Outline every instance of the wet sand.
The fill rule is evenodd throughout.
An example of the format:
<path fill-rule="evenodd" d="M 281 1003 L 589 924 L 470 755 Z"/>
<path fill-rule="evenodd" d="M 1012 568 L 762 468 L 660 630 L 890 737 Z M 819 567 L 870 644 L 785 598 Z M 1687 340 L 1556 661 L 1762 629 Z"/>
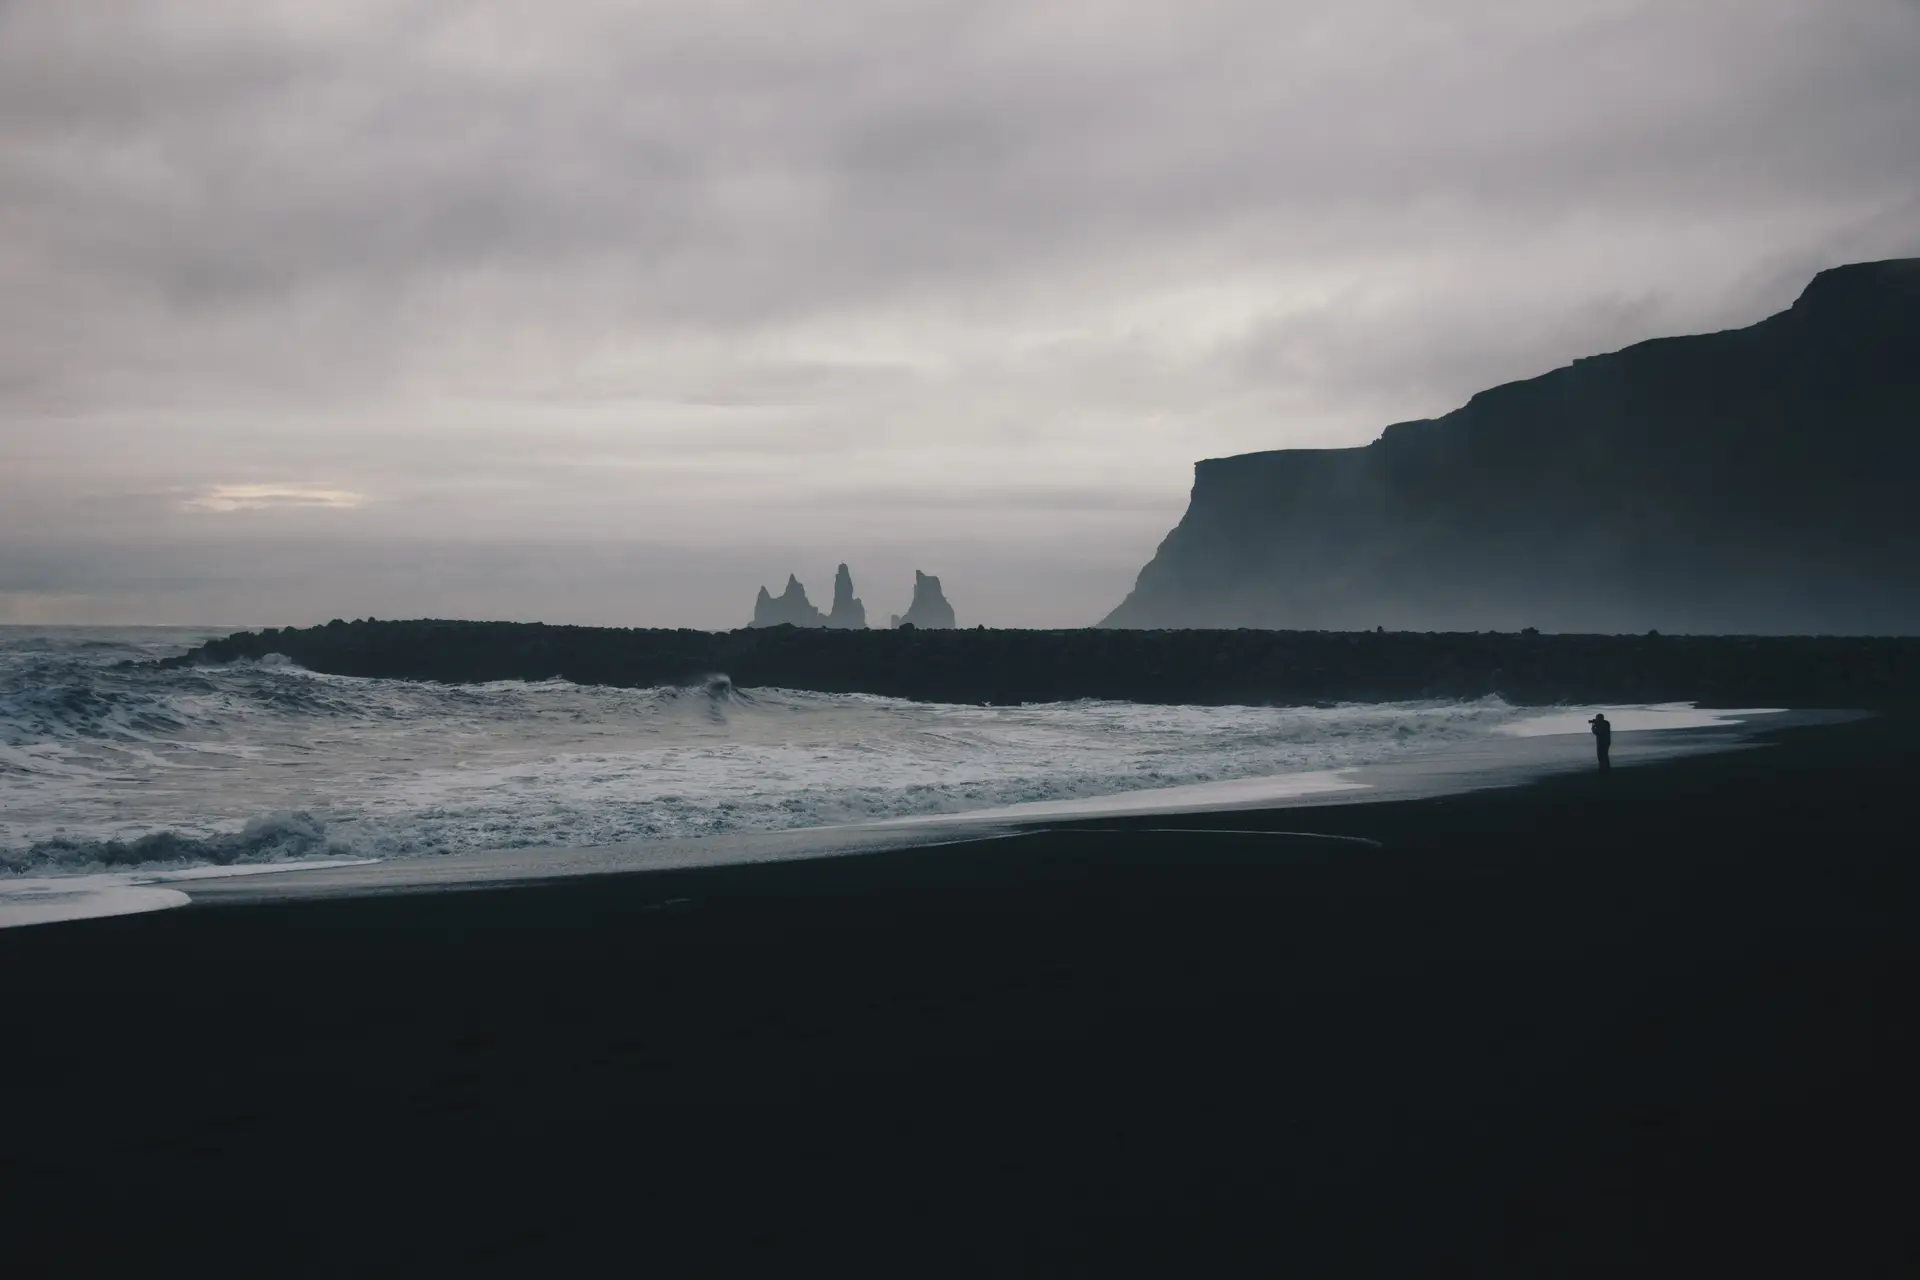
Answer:
<path fill-rule="evenodd" d="M 309 1274 L 637 1271 L 726 1274 L 829 1268 L 902 1274 L 1568 1274 L 1794 1268 L 1837 1274 L 1909 1273 L 1919 1256 L 1908 1210 L 1916 888 L 1911 831 L 1912 719 L 1780 730 L 1767 746 L 1448 797 L 1099 820 L 1015 836 L 818 860 L 591 876 L 501 888 L 219 905 L 0 932 L 8 994 L 0 1210 L 10 1274 L 122 1268 Z M 1365 838 L 1380 846 L 1255 834 L 1278 829 Z"/>

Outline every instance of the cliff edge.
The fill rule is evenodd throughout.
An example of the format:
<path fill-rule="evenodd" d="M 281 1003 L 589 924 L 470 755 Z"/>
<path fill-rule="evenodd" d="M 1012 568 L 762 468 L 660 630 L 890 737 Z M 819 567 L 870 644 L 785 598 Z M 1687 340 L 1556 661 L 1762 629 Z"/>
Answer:
<path fill-rule="evenodd" d="M 1650 341 L 1486 391 L 1442 418 L 1390 425 L 1374 443 L 1354 449 L 1273 451 L 1199 462 L 1189 507 L 1106 627 L 1468 630 L 1537 627 L 1548 631 L 1915 634 L 1920 621 L 1920 258 L 1845 266 L 1819 274 L 1790 309 L 1742 330 Z"/>

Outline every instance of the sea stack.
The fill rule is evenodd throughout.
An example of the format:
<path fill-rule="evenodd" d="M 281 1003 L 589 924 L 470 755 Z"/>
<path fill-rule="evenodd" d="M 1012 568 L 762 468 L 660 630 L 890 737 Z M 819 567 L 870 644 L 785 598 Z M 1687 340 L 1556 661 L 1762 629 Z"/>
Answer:
<path fill-rule="evenodd" d="M 767 627 L 787 624 L 804 627 L 821 627 L 827 625 L 827 620 L 809 600 L 803 585 L 799 583 L 796 576 L 790 574 L 785 590 L 779 597 L 773 597 L 763 585 L 756 600 L 752 627 Z"/>
<path fill-rule="evenodd" d="M 896 628 L 909 623 L 918 629 L 950 629 L 956 626 L 956 614 L 943 594 L 939 578 L 916 570 L 912 602 L 906 614 L 892 616 L 892 625 Z"/>
<path fill-rule="evenodd" d="M 841 629 L 865 629 L 867 624 L 863 601 L 854 596 L 851 576 L 847 565 L 841 562 L 836 574 L 832 607 L 825 620 L 826 627 Z"/>

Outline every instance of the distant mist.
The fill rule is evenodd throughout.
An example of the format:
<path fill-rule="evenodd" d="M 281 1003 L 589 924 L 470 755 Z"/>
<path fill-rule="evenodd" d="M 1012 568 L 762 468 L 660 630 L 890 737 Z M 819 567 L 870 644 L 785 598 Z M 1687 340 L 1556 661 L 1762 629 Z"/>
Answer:
<path fill-rule="evenodd" d="M 1909 0 L 1564 0 L 1139 0 L 854 0 L 805 8 L 763 0 L 671 5 L 149 0 L 0 0 L 0 573 L 0 618 L 163 620 L 435 611 L 713 626 L 740 622 L 760 582 L 825 584 L 844 559 L 880 618 L 902 609 L 914 567 L 939 575 L 967 617 L 991 624 L 1085 625 L 1102 617 L 1181 511 L 1193 460 L 1269 449 L 1363 445 L 1386 423 L 1438 416 L 1479 390 L 1655 335 L 1746 325 L 1786 305 L 1820 266 L 1920 252 L 1920 10 Z"/>
<path fill-rule="evenodd" d="M 338 618 L 454 617 L 614 626 L 685 626 L 722 631 L 748 625 L 758 583 L 780 584 L 794 571 L 815 591 L 830 596 L 836 562 L 849 560 L 874 626 L 909 609 L 916 567 L 938 565 L 949 592 L 964 601 L 970 621 L 991 616 L 1004 626 L 1085 625 L 1125 589 L 1152 542 L 1150 534 L 1110 548 L 1056 548 L 1056 558 L 966 545 L 963 556 L 904 546 L 820 550 L 781 548 L 702 549 L 695 555 L 670 546 L 575 541 L 518 544 L 280 538 L 239 546 L 222 542 L 131 545 L 124 543 L 11 545 L 0 565 L 0 623 L 308 625 Z"/>

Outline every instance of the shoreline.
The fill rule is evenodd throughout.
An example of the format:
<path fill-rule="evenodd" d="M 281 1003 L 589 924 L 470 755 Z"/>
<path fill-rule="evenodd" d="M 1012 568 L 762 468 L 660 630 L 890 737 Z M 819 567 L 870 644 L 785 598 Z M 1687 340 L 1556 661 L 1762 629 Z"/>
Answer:
<path fill-rule="evenodd" d="M 599 875 L 643 874 L 662 870 L 847 856 L 1010 835 L 1041 827 L 1135 815 L 1177 817 L 1241 810 L 1292 810 L 1342 804 L 1369 805 L 1512 786 L 1593 768 L 1586 736 L 1541 731 L 1543 721 L 1524 721 L 1485 741 L 1426 755 L 1351 768 L 1147 789 L 1082 799 L 1039 802 L 949 814 L 916 815 L 848 825 L 751 831 L 597 846 L 544 846 L 389 859 L 333 859 L 283 865 L 264 863 L 0 879 L 0 929 L 194 905 L 233 905 L 309 897 L 441 891 Z M 1619 730 L 1614 757 L 1617 767 L 1630 768 L 1696 753 L 1746 749 L 1781 728 L 1842 721 L 1868 712 L 1755 710 L 1722 714 L 1653 708 L 1687 727 Z M 1661 724 L 1661 716 L 1640 712 L 1643 721 Z"/>
<path fill-rule="evenodd" d="M 61 1271 L 169 1260 L 291 1275 L 434 1267 L 502 1274 L 626 1261 L 706 1274 L 813 1266 L 919 1274 L 1258 1271 L 1516 1274 L 1820 1266 L 1853 1274 L 1899 1273 L 1917 1258 L 1897 1177 L 1912 1136 L 1902 1105 L 1914 1065 L 1910 989 L 1920 878 L 1905 851 L 1914 724 L 1884 718 L 1779 729 L 1766 749 L 1690 754 L 1655 766 L 1385 803 L 1222 811 L 1199 818 L 1111 817 L 948 849 L 553 880 L 505 888 L 253 903 L 0 932 L 17 1047 L 0 1061 L 10 1112 L 0 1183 L 16 1257 L 57 1259 Z M 1297 826 L 1379 847 L 1261 835 Z"/>

